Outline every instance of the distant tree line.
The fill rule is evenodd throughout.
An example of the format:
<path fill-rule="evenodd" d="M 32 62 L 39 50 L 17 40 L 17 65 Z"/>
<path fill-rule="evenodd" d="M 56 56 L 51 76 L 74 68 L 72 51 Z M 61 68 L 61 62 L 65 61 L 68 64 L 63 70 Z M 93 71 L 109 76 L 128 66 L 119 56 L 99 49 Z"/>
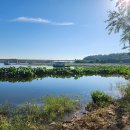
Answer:
<path fill-rule="evenodd" d="M 127 53 L 118 53 L 116 54 L 102 55 L 98 55 L 88 56 L 84 58 L 81 60 L 75 60 L 76 63 L 130 63 L 130 55 Z"/>

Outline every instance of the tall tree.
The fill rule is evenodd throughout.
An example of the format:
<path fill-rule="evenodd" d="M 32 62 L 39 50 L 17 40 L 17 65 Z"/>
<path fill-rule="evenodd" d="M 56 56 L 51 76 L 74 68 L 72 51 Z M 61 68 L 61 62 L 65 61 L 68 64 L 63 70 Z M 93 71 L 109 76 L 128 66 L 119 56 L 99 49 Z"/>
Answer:
<path fill-rule="evenodd" d="M 121 30 L 122 35 L 121 33 L 121 41 L 124 45 L 123 49 L 124 49 L 128 48 L 130 51 L 130 0 L 116 0 L 116 2 L 115 10 L 113 11 L 109 11 L 108 18 L 108 20 L 106 21 L 108 24 L 106 28 L 107 29 L 108 29 L 110 35 L 113 31 L 115 33 L 119 33 Z M 115 0 L 111 0 L 111 1 L 115 1 Z"/>

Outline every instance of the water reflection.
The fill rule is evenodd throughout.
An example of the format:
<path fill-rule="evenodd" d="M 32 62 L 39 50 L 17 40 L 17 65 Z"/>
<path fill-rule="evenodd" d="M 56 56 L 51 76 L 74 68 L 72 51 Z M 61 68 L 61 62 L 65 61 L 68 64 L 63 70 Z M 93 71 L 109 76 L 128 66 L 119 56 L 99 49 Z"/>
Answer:
<path fill-rule="evenodd" d="M 116 88 L 116 84 L 119 82 L 127 82 L 127 80 L 121 77 L 110 77 L 92 76 L 84 76 L 75 80 L 74 77 L 68 78 L 61 78 L 45 77 L 40 79 L 40 78 L 33 80 L 30 79 L 30 81 L 24 82 L 13 82 L 15 83 L 9 82 L 4 82 L 6 81 L 0 82 L 0 103 L 5 103 L 3 102 L 7 101 L 14 104 L 18 104 L 30 101 L 33 99 L 37 99 L 39 101 L 42 96 L 44 97 L 48 95 L 56 96 L 61 95 L 67 96 L 70 97 L 75 97 L 77 96 L 81 98 L 82 100 L 82 102 L 87 102 L 91 100 L 91 96 L 90 95 L 92 91 L 96 90 L 100 90 L 105 92 L 115 97 L 118 96 L 118 92 Z M 110 86 L 113 85 L 113 87 Z"/>

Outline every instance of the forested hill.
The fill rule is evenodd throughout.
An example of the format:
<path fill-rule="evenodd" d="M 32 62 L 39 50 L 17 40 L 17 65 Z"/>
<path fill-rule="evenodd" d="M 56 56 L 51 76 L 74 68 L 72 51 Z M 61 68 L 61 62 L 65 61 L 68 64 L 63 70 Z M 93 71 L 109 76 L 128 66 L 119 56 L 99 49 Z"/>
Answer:
<path fill-rule="evenodd" d="M 127 53 L 119 53 L 115 54 L 103 55 L 98 55 L 88 56 L 83 59 L 84 60 L 78 61 L 79 60 L 75 61 L 78 62 L 93 63 L 130 63 L 130 55 Z"/>

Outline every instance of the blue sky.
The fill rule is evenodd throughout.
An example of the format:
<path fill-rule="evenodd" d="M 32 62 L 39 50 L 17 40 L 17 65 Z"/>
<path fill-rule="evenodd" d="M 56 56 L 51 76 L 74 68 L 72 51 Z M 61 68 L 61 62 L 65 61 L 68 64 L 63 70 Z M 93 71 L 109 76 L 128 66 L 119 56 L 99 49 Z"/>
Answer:
<path fill-rule="evenodd" d="M 120 43 L 120 37 L 118 34 L 108 35 L 107 29 L 105 31 L 106 23 L 104 22 L 107 18 L 107 12 L 109 9 L 113 9 L 114 5 L 110 0 L 0 0 L 0 58 L 18 58 L 41 59 L 80 59 L 88 55 L 103 54 L 122 52 L 127 51 L 120 49 L 123 47 Z"/>

